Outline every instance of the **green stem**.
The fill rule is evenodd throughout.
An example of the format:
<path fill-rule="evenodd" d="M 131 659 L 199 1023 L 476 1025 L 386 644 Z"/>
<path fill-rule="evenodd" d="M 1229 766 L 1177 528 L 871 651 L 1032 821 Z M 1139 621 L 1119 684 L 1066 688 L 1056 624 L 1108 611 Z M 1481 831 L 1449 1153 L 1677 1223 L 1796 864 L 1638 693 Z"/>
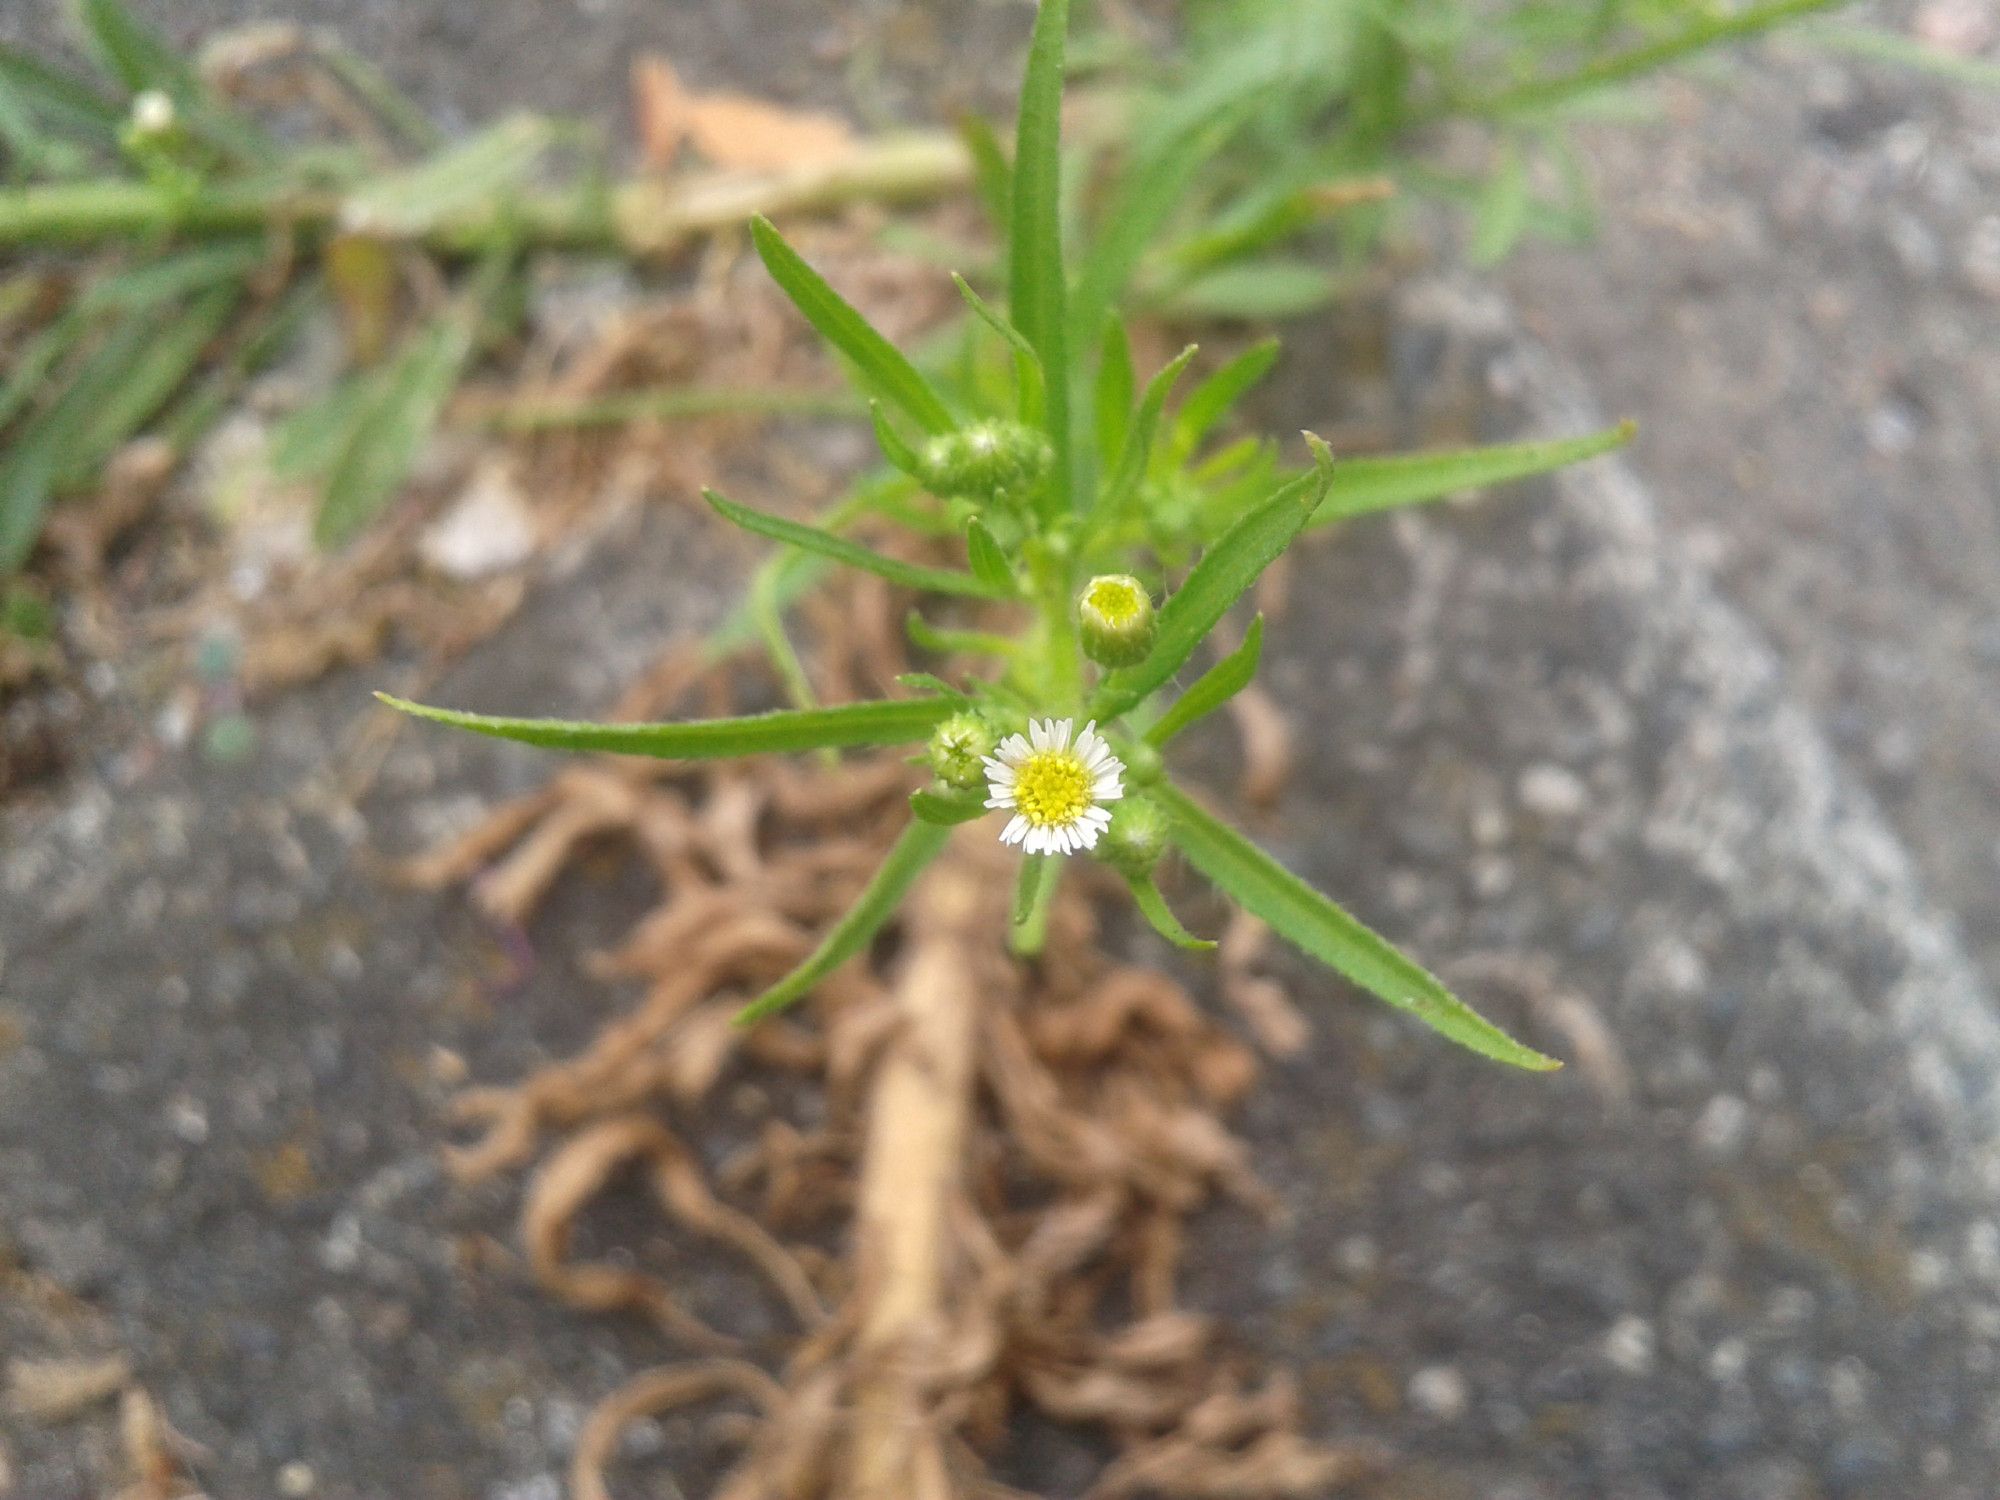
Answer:
<path fill-rule="evenodd" d="M 1016 956 L 1027 958 L 1039 955 L 1045 944 L 1050 913 L 1061 876 L 1062 855 L 1028 855 L 1023 858 L 1014 900 L 1009 947 Z"/>
<path fill-rule="evenodd" d="M 717 173 L 665 181 L 637 180 L 621 185 L 607 200 L 575 194 L 512 195 L 419 231 L 411 237 L 441 255 L 478 255 L 500 243 L 525 248 L 614 251 L 638 257 L 668 254 L 696 235 L 740 226 L 754 215 L 817 211 L 860 200 L 891 202 L 931 197 L 964 185 L 971 173 L 964 145 L 950 133 L 927 133 L 864 144 L 836 162 L 768 174 Z M 215 237 L 286 227 L 312 238 L 337 229 L 347 200 L 342 194 L 268 182 L 204 184 L 185 192 L 135 180 L 38 184 L 0 191 L 0 250 L 39 246 L 80 246 L 152 236 Z"/>

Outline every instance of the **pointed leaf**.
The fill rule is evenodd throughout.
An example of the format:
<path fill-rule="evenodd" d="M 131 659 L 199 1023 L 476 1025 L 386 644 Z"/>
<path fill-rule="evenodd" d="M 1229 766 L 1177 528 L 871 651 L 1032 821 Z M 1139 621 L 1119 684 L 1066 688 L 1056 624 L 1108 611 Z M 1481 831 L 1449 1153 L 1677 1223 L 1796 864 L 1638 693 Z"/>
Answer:
<path fill-rule="evenodd" d="M 1045 422 L 1047 397 L 1046 378 L 1040 356 L 1019 330 L 981 297 L 962 276 L 953 271 L 952 278 L 969 307 L 979 319 L 1006 341 L 1014 351 L 1016 360 L 1018 403 L 1018 414 L 1023 424 L 1038 425 Z"/>
<path fill-rule="evenodd" d="M 121 109 L 86 82 L 58 70 L 15 48 L 0 45 L 0 87 L 27 111 L 68 134 L 86 136 L 101 144 L 112 144 L 124 119 Z"/>
<path fill-rule="evenodd" d="M 1012 637 L 991 633 L 940 628 L 932 625 L 913 609 L 906 617 L 906 632 L 912 642 L 921 649 L 943 655 L 962 652 L 1010 658 L 1018 655 L 1019 645 Z"/>
<path fill-rule="evenodd" d="M 1637 429 L 1629 420 L 1595 434 L 1573 439 L 1500 445 L 1443 452 L 1337 461 L 1326 496 L 1314 518 L 1315 526 L 1400 506 L 1429 501 L 1554 470 L 1614 450 L 1630 441 Z"/>
<path fill-rule="evenodd" d="M 955 420 L 930 382 L 894 347 L 797 254 L 767 219 L 760 215 L 751 220 L 752 239 L 770 275 L 824 339 L 851 362 L 866 390 L 898 407 L 928 433 L 939 434 L 953 430 Z"/>
<path fill-rule="evenodd" d="M 1059 514 L 1068 504 L 1072 439 L 1069 420 L 1066 285 L 1061 236 L 1061 110 L 1069 0 L 1041 0 L 1031 40 L 1019 111 L 1009 252 L 1009 314 L 1039 355 L 1046 380 L 1049 433 L 1055 449 L 1054 479 L 1039 499 L 1046 515 Z"/>
<path fill-rule="evenodd" d="M 1197 937 L 1185 928 L 1171 910 L 1151 876 L 1128 877 L 1127 884 L 1140 911 L 1158 934 L 1176 947 L 1189 951 L 1212 951 L 1218 947 L 1217 942 Z"/>
<path fill-rule="evenodd" d="M 1241 397 L 1265 377 L 1275 363 L 1281 348 L 1280 341 L 1271 337 L 1251 347 L 1224 364 L 1191 391 L 1175 416 L 1167 451 L 1168 461 L 1175 465 L 1184 464 Z"/>
<path fill-rule="evenodd" d="M 969 561 L 973 573 L 983 584 L 1005 596 L 1017 592 L 1018 587 L 1013 570 L 1000 546 L 982 520 L 975 516 L 967 524 L 967 541 Z"/>
<path fill-rule="evenodd" d="M 1173 839 L 1189 860 L 1225 893 L 1304 952 L 1315 957 L 1388 1004 L 1413 1015 L 1449 1039 L 1496 1061 L 1541 1072 L 1561 1066 L 1559 1062 L 1513 1040 L 1450 993 L 1435 977 L 1171 784 L 1162 782 L 1155 793 L 1173 819 Z"/>
<path fill-rule="evenodd" d="M 1288 482 L 1260 506 L 1241 517 L 1205 554 L 1160 611 L 1154 651 L 1139 666 L 1113 673 L 1100 688 L 1090 707 L 1092 716 L 1103 722 L 1119 717 L 1173 677 L 1229 609 L 1273 561 L 1291 545 L 1326 493 L 1331 461 L 1322 444 L 1310 437 L 1318 461 L 1315 471 Z"/>
<path fill-rule="evenodd" d="M 1010 922 L 1010 948 L 1017 956 L 1032 957 L 1040 954 L 1045 942 L 1049 914 L 1061 878 L 1063 857 L 1055 855 L 1028 855 L 1023 858 L 1017 881 Z"/>
<path fill-rule="evenodd" d="M 949 827 L 978 819 L 988 812 L 983 799 L 977 792 L 948 792 L 926 788 L 913 793 L 911 800 L 913 813 L 923 821 L 940 826 Z"/>
<path fill-rule="evenodd" d="M 1115 470 L 1098 506 L 1107 522 L 1118 519 L 1137 495 L 1146 474 L 1155 438 L 1166 401 L 1179 377 L 1199 349 L 1191 343 L 1150 381 L 1125 437 Z"/>
<path fill-rule="evenodd" d="M 982 116 L 966 112 L 958 118 L 957 127 L 973 164 L 975 190 L 995 232 L 1005 236 L 1011 217 L 1012 169 L 992 124 Z"/>
<path fill-rule="evenodd" d="M 950 837 L 948 827 L 918 819 L 908 825 L 854 905 L 825 936 L 812 955 L 766 993 L 742 1009 L 734 1020 L 746 1026 L 780 1011 L 805 996 L 817 984 L 865 948 L 896 911 L 918 876 L 942 851 Z"/>
<path fill-rule="evenodd" d="M 742 506 L 713 490 L 704 490 L 704 498 L 726 519 L 748 531 L 880 576 L 900 585 L 923 591 L 986 598 L 1007 597 L 1007 590 L 997 590 L 974 574 L 910 563 L 887 556 L 829 531 Z"/>
<path fill-rule="evenodd" d="M 878 444 L 885 458 L 892 467 L 909 476 L 920 480 L 924 478 L 925 467 L 921 454 L 897 433 L 884 412 L 880 400 L 871 400 L 869 404 L 872 424 Z"/>
<path fill-rule="evenodd" d="M 948 698 L 928 698 L 872 701 L 810 710 L 788 710 L 716 720 L 643 724 L 603 723 L 489 716 L 423 705 L 379 692 L 376 698 L 399 711 L 471 732 L 552 749 L 623 754 L 668 759 L 708 759 L 817 749 L 906 744 L 923 738 L 956 707 Z"/>
<path fill-rule="evenodd" d="M 1241 647 L 1218 662 L 1202 675 L 1145 734 L 1144 739 L 1156 748 L 1164 747 L 1179 732 L 1221 707 L 1253 679 L 1260 660 L 1263 635 L 1263 615 L 1254 616 Z"/>

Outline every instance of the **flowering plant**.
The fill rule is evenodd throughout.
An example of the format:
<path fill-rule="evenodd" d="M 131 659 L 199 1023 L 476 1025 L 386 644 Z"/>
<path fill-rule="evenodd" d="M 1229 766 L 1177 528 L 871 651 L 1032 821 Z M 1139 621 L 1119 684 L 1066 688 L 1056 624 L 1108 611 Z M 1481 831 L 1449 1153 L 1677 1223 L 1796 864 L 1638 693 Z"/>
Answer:
<path fill-rule="evenodd" d="M 721 517 L 786 549 L 751 585 L 753 611 L 799 702 L 784 711 L 696 722 L 611 724 L 481 716 L 385 697 L 393 707 L 452 726 L 545 747 L 686 759 L 923 743 L 933 783 L 912 795 L 910 821 L 861 895 L 808 958 L 742 1012 L 751 1021 L 791 1004 L 872 940 L 961 822 L 994 816 L 1000 840 L 1023 849 L 1010 938 L 1017 954 L 1037 953 L 1066 859 L 1087 854 L 1115 868 L 1152 926 L 1182 948 L 1213 947 L 1186 931 L 1159 894 L 1153 868 L 1169 847 L 1290 942 L 1381 999 L 1485 1057 L 1536 1070 L 1558 1065 L 1487 1022 L 1417 964 L 1191 797 L 1163 770 L 1162 753 L 1182 730 L 1225 704 L 1258 670 L 1262 622 L 1253 618 L 1240 645 L 1180 686 L 1197 654 L 1263 572 L 1310 528 L 1556 468 L 1618 446 L 1629 427 L 1571 440 L 1340 462 L 1310 433 L 1308 467 L 1287 466 L 1270 443 L 1212 443 L 1217 424 L 1274 363 L 1276 343 L 1263 342 L 1223 364 L 1173 404 L 1192 346 L 1138 389 L 1125 324 L 1114 311 L 1143 252 L 1145 227 L 1162 223 L 1187 174 L 1179 170 L 1121 182 L 1078 264 L 1065 262 L 1059 124 L 1068 0 L 1042 0 L 1029 52 L 1013 163 L 988 152 L 981 184 L 1008 240 L 1005 312 L 961 279 L 969 357 L 953 378 L 927 373 L 884 338 L 760 217 L 750 231 L 769 273 L 849 367 L 873 406 L 875 433 L 892 475 L 866 482 L 818 525 L 706 496 Z M 996 663 L 988 675 L 904 678 L 910 697 L 828 706 L 814 705 L 782 634 L 782 609 L 816 582 L 828 561 L 876 574 L 926 600 L 1021 622 L 1017 631 L 941 627 L 914 611 L 909 630 L 919 647 Z M 862 520 L 894 523 L 963 555 L 964 567 L 942 566 L 871 548 L 852 535 Z"/>

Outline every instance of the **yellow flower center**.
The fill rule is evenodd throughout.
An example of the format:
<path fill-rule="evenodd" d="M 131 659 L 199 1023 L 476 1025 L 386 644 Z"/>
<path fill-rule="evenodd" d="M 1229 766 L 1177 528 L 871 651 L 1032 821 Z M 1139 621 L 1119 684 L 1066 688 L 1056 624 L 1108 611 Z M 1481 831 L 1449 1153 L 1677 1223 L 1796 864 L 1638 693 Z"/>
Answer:
<path fill-rule="evenodd" d="M 1067 751 L 1045 750 L 1034 752 L 1018 766 L 1015 790 L 1016 806 L 1021 815 L 1038 828 L 1070 825 L 1093 805 L 1093 778 L 1079 757 Z"/>
<path fill-rule="evenodd" d="M 1108 624 L 1115 627 L 1130 624 L 1140 617 L 1148 602 L 1144 594 L 1128 580 L 1116 577 L 1104 577 L 1093 581 L 1085 593 L 1085 606 Z"/>

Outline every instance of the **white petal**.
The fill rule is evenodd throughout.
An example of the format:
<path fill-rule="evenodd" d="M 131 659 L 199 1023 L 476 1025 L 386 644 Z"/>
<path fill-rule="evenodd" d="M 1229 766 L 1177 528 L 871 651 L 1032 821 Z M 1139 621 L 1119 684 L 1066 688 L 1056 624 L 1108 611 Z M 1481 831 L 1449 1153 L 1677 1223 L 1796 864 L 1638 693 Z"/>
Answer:
<path fill-rule="evenodd" d="M 1053 729 L 1053 740 L 1052 747 L 1059 750 L 1067 748 L 1070 743 L 1073 720 L 1065 718 L 1055 722 Z"/>
<path fill-rule="evenodd" d="M 1001 835 L 1001 842 L 1008 844 L 1019 844 L 1029 831 L 1029 826 L 1025 817 L 1017 814 L 1006 826 Z"/>
<path fill-rule="evenodd" d="M 989 788 L 992 793 L 984 804 L 988 808 L 1016 807 L 1017 803 L 1012 789 Z"/>
<path fill-rule="evenodd" d="M 1034 749 L 1045 749 L 1049 744 L 1053 727 L 1051 721 L 1030 719 L 1028 728 L 1029 740 Z"/>
<path fill-rule="evenodd" d="M 1084 849 L 1094 849 L 1099 836 L 1100 830 L 1095 824 L 1079 828 L 1075 836 Z"/>

